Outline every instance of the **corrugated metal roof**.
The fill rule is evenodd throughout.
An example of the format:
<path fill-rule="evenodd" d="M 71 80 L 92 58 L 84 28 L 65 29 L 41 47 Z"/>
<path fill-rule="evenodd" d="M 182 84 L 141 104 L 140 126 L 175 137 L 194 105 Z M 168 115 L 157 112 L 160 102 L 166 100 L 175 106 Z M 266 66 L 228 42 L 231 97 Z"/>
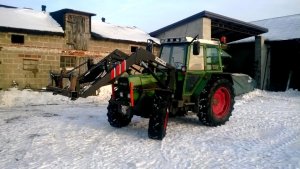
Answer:
<path fill-rule="evenodd" d="M 260 35 L 264 37 L 266 41 L 280 41 L 287 40 L 300 39 L 300 14 L 295 14 L 297 15 L 292 15 L 274 18 L 267 19 L 256 21 L 250 22 L 253 24 L 268 28 L 269 30 L 268 32 Z M 232 42 L 235 43 L 241 43 L 252 42 L 254 41 L 254 37 L 252 37 Z"/>

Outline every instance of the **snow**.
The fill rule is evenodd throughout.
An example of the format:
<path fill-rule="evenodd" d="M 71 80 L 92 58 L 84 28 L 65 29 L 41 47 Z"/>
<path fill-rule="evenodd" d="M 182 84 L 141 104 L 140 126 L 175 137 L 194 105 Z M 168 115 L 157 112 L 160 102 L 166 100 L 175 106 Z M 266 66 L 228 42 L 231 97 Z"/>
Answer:
<path fill-rule="evenodd" d="M 108 85 L 101 88 L 100 89 L 101 94 L 98 95 L 100 96 L 91 96 L 87 98 L 80 98 L 74 101 L 70 100 L 70 98 L 63 96 L 59 95 L 53 96 L 53 94 L 49 92 L 41 92 L 29 90 L 24 89 L 26 90 L 21 91 L 16 88 L 11 88 L 7 91 L 2 91 L 0 95 L 0 108 L 3 107 L 13 107 L 28 106 L 49 105 L 58 105 L 62 104 L 75 105 L 79 104 L 96 103 L 100 103 L 107 104 L 111 94 L 111 87 L 112 86 Z"/>
<path fill-rule="evenodd" d="M 110 85 L 101 89 L 100 95 L 72 101 L 64 97 L 45 92 L 38 92 L 26 90 L 21 91 L 14 89 L 7 91 L 0 91 L 0 168 L 4 169 L 15 168 L 159 168 L 271 168 L 300 168 L 300 92 L 292 90 L 285 92 L 269 92 L 257 90 L 236 98 L 233 114 L 229 121 L 224 125 L 217 127 L 209 127 L 201 125 L 195 115 L 191 113 L 184 117 L 178 117 L 169 119 L 167 134 L 163 141 L 147 139 L 148 119 L 140 118 L 135 116 L 128 127 L 120 128 L 114 128 L 109 125 L 106 115 L 107 100 L 110 94 Z"/>
<path fill-rule="evenodd" d="M 151 39 L 155 41 L 155 42 L 159 44 L 160 42 L 160 40 L 156 38 L 151 37 L 149 34 L 143 31 L 136 27 L 123 26 L 111 24 L 106 22 L 102 22 L 97 20 L 92 20 L 92 32 L 96 34 L 101 37 L 106 38 L 120 40 L 125 40 L 137 42 L 147 42 L 147 39 Z"/>
<path fill-rule="evenodd" d="M 53 32 L 64 33 L 64 32 L 61 26 L 46 12 L 42 12 L 36 11 L 29 9 L 14 8 L 10 8 L 0 7 L 0 27 L 16 28 L 23 29 L 42 31 Z"/>

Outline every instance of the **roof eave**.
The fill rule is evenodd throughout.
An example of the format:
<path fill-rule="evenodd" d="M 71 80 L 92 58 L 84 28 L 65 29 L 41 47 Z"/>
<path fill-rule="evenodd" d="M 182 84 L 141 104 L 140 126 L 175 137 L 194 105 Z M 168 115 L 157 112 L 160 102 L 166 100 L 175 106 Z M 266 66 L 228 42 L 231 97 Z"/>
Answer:
<path fill-rule="evenodd" d="M 260 33 L 264 33 L 268 32 L 268 29 L 260 26 L 258 26 L 254 24 L 246 22 L 232 18 L 228 17 L 222 15 L 207 11 L 202 11 L 204 12 L 204 16 L 211 19 L 216 19 L 237 24 L 251 28 L 256 29 L 256 30 L 262 32 Z"/>
<path fill-rule="evenodd" d="M 91 37 L 95 40 L 104 40 L 118 42 L 132 43 L 135 44 L 143 44 L 143 45 L 147 44 L 147 42 L 139 41 L 128 40 L 122 39 L 116 39 L 104 37 L 94 32 L 91 32 Z M 160 45 L 159 43 L 158 45 Z"/>
<path fill-rule="evenodd" d="M 55 32 L 51 31 L 35 30 L 28 29 L 18 28 L 4 27 L 0 27 L 0 31 L 3 32 L 9 32 L 20 33 L 27 34 L 42 35 L 51 35 L 64 36 L 64 32 Z"/>
<path fill-rule="evenodd" d="M 268 32 L 268 29 L 262 27 L 249 23 L 245 22 L 235 19 L 231 18 L 221 15 L 211 12 L 207 11 L 203 11 L 199 13 L 198 13 L 187 18 L 181 20 L 175 23 L 169 25 L 157 30 L 150 33 L 151 36 L 156 36 L 161 33 L 169 30 L 175 27 L 180 26 L 187 23 L 203 17 L 209 18 L 215 20 L 221 20 L 226 22 L 233 23 L 248 27 L 256 30 L 260 32 L 260 33 L 264 33 Z"/>
<path fill-rule="evenodd" d="M 50 13 L 50 14 L 53 13 L 63 13 L 63 14 L 67 13 L 71 13 L 83 15 L 94 16 L 96 16 L 96 14 L 82 11 L 80 11 L 72 9 L 64 8 L 66 9 L 63 9 L 56 11 Z"/>

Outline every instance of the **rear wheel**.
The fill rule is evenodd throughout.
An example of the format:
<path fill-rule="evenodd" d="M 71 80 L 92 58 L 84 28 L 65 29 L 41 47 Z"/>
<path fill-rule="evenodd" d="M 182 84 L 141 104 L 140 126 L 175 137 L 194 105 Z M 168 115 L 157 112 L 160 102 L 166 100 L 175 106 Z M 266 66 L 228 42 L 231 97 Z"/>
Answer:
<path fill-rule="evenodd" d="M 197 101 L 197 113 L 200 121 L 204 124 L 210 126 L 216 126 L 221 125 L 228 121 L 233 109 L 234 101 L 234 93 L 232 85 L 227 79 L 218 79 L 214 81 L 211 81 L 213 82 L 207 84 L 207 85 L 200 95 Z"/>
<path fill-rule="evenodd" d="M 164 95 L 157 95 L 157 93 L 154 97 L 153 111 L 150 115 L 148 131 L 148 137 L 154 139 L 161 140 L 165 137 L 166 133 L 167 126 L 169 114 L 168 98 L 163 96 Z"/>
<path fill-rule="evenodd" d="M 129 108 L 125 109 L 127 111 L 124 113 L 123 114 L 122 109 L 121 105 L 117 104 L 114 100 L 111 99 L 107 108 L 108 110 L 107 116 L 108 118 L 108 122 L 109 122 L 111 126 L 119 128 L 126 126 L 130 123 L 133 116 L 129 111 Z"/>

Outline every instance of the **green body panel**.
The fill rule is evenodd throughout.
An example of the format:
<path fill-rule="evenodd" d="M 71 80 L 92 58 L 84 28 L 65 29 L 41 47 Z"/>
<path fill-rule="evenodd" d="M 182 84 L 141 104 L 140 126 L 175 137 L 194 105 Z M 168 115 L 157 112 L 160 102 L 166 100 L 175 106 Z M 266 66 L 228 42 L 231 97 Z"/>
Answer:
<path fill-rule="evenodd" d="M 183 96 L 190 96 L 194 94 L 196 92 L 194 91 L 202 90 L 206 84 L 210 76 L 204 72 L 202 71 L 200 72 L 187 72 L 186 79 L 184 82 L 184 88 Z"/>
<path fill-rule="evenodd" d="M 157 81 L 152 75 L 148 74 L 138 74 L 136 75 L 132 75 L 128 76 L 128 81 L 133 84 L 134 96 L 134 101 L 138 101 L 136 100 L 142 96 L 139 95 L 143 95 L 152 96 L 154 95 L 155 88 L 157 88 Z M 139 91 L 143 91 L 142 93 Z"/>
<path fill-rule="evenodd" d="M 134 87 L 140 87 L 142 86 L 144 88 L 151 88 L 156 86 L 157 81 L 152 75 L 148 74 L 139 74 L 135 75 L 130 75 L 128 78 L 129 82 L 133 83 Z"/>
<path fill-rule="evenodd" d="M 185 74 L 181 72 L 179 73 L 178 74 L 178 78 L 177 76 L 178 81 L 183 81 L 185 78 Z"/>

